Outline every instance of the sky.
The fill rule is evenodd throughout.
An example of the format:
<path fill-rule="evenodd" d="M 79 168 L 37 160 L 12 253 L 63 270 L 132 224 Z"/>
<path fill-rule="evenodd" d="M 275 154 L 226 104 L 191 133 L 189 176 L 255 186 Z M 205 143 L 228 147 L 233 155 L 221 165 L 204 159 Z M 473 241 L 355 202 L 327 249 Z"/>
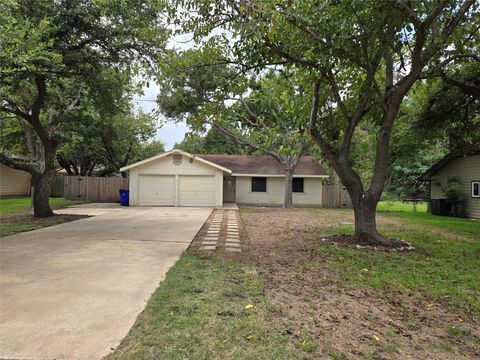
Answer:
<path fill-rule="evenodd" d="M 185 122 L 175 123 L 164 119 L 162 122 L 162 126 L 158 129 L 155 139 L 161 141 L 164 145 L 166 151 L 172 149 L 175 143 L 181 142 L 184 139 L 185 133 L 190 130 Z M 140 109 L 145 112 L 149 112 L 155 109 L 157 96 L 160 90 L 154 81 L 149 81 L 151 87 L 143 89 L 144 95 L 134 98 L 134 105 L 135 109 Z M 167 43 L 167 48 L 174 48 L 178 50 L 184 50 L 193 48 L 195 44 L 192 33 L 185 33 L 173 36 Z M 210 34 L 201 40 L 208 40 L 210 36 L 218 35 L 226 30 L 213 29 Z M 227 37 L 231 37 L 227 33 Z"/>
<path fill-rule="evenodd" d="M 188 128 L 185 122 L 182 122 L 177 124 L 173 122 L 165 120 L 157 131 L 155 139 L 160 141 L 164 144 L 166 152 L 167 151 L 173 148 L 174 144 L 182 141 Z M 150 112 L 156 108 L 156 99 L 159 92 L 159 87 L 154 83 L 150 83 L 150 88 L 144 88 L 144 95 L 134 98 L 134 102 L 135 108 L 140 109 L 144 112 Z"/>
<path fill-rule="evenodd" d="M 184 138 L 185 134 L 189 129 L 185 122 L 175 123 L 165 119 L 162 122 L 162 126 L 158 129 L 155 139 L 161 141 L 164 145 L 166 151 L 172 149 L 175 143 L 181 142 Z M 160 90 L 156 83 L 154 81 L 150 81 L 150 88 L 143 88 L 144 95 L 134 98 L 134 108 L 143 110 L 145 112 L 150 112 L 156 108 L 156 102 L 157 96 Z M 174 48 L 178 50 L 184 50 L 194 47 L 195 44 L 191 32 L 174 36 L 168 41 L 167 48 Z"/>

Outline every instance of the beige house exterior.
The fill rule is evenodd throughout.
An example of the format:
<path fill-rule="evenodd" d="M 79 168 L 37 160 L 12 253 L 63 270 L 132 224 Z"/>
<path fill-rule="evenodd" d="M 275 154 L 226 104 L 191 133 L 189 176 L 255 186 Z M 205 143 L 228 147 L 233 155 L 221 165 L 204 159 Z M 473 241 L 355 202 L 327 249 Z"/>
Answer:
<path fill-rule="evenodd" d="M 122 168 L 122 172 L 129 171 L 129 199 L 130 205 L 156 206 L 205 206 L 214 207 L 223 205 L 223 175 L 229 173 L 229 170 L 199 158 L 195 158 L 190 154 L 178 150 L 168 152 Z"/>
<path fill-rule="evenodd" d="M 235 201 L 239 204 L 252 205 L 278 206 L 283 204 L 284 200 L 284 188 L 285 188 L 283 175 L 275 177 L 271 176 L 266 176 L 266 192 L 251 192 L 251 176 L 238 176 L 236 179 L 236 197 Z M 322 206 L 322 178 L 314 178 L 308 177 L 304 179 L 304 192 L 293 192 L 293 203 L 296 205 L 303 205 Z"/>
<path fill-rule="evenodd" d="M 120 169 L 129 173 L 130 206 L 197 206 L 220 207 L 226 202 L 235 202 L 239 204 L 274 206 L 282 205 L 284 200 L 284 178 L 281 172 L 281 167 L 274 164 L 274 160 L 269 157 L 226 155 L 195 155 L 176 149 Z M 294 173 L 295 182 L 297 191 L 293 193 L 294 204 L 299 205 L 322 206 L 322 179 L 328 176 L 318 163 L 316 164 L 306 157 L 299 169 L 306 173 Z"/>
<path fill-rule="evenodd" d="M 460 180 L 464 190 L 467 199 L 466 208 L 466 215 L 471 218 L 475 218 L 480 219 L 480 153 L 477 154 L 459 157 L 448 155 L 433 166 L 424 174 L 420 178 L 421 181 L 430 181 L 430 199 L 445 199 L 446 196 L 438 185 L 430 179 L 435 178 L 445 184 L 448 179 L 454 177 Z"/>
<path fill-rule="evenodd" d="M 31 175 L 25 171 L 17 170 L 11 168 L 5 165 L 0 163 L 0 196 L 26 196 L 30 194 L 30 185 Z"/>

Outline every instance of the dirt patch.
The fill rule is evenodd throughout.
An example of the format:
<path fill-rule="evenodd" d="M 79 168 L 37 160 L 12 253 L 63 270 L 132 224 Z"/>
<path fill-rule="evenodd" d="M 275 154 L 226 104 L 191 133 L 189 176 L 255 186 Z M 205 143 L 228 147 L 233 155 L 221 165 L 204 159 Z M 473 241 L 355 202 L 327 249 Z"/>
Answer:
<path fill-rule="evenodd" d="M 246 209 L 241 212 L 248 244 L 248 254 L 244 253 L 240 256 L 256 268 L 264 287 L 264 291 L 273 308 L 272 315 L 283 331 L 290 338 L 291 346 L 304 350 L 304 359 L 328 358 L 343 359 L 368 358 L 379 359 L 457 359 L 460 355 L 467 358 L 480 358 L 480 343 L 479 320 L 467 313 L 451 312 L 431 300 L 416 293 L 380 292 L 373 289 L 357 289 L 344 286 L 339 277 L 339 271 L 322 265 L 325 260 L 316 249 L 320 243 L 312 240 L 312 234 L 326 234 L 329 228 L 353 223 L 352 211 L 340 211 L 301 209 L 286 210 L 280 209 Z M 398 219 L 379 217 L 379 224 L 398 223 Z M 320 264 L 310 268 L 309 264 Z M 446 330 L 447 325 L 454 327 Z"/>
<path fill-rule="evenodd" d="M 395 252 L 400 251 L 411 251 L 415 249 L 411 244 L 405 241 L 398 239 L 392 239 L 393 243 L 391 246 L 380 246 L 376 243 L 372 241 L 367 240 L 361 241 L 354 236 L 345 234 L 337 234 L 328 237 L 324 237 L 320 239 L 324 244 L 338 245 L 352 248 L 361 249 L 367 249 L 377 251 L 391 251 Z"/>

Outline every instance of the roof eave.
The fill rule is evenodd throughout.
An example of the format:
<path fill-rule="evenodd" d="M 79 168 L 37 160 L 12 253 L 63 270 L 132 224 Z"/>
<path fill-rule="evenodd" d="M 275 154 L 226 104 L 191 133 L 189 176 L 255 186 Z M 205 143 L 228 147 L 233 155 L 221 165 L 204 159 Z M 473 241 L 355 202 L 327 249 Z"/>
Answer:
<path fill-rule="evenodd" d="M 283 177 L 286 175 L 280 174 L 275 174 L 255 173 L 232 173 L 231 176 L 244 177 Z M 330 177 L 328 175 L 308 174 L 293 174 L 293 177 L 314 178 L 326 178 Z"/>
<path fill-rule="evenodd" d="M 200 157 L 197 157 L 194 155 L 179 149 L 173 149 L 166 152 L 152 157 L 135 163 L 121 168 L 120 169 L 121 172 L 129 171 L 131 169 L 148 163 L 162 158 L 167 156 L 171 154 L 181 154 L 187 157 L 193 158 L 203 163 L 213 167 L 221 170 L 229 174 L 233 172 L 229 169 L 224 167 L 204 159 Z"/>
<path fill-rule="evenodd" d="M 439 171 L 447 165 L 453 160 L 461 157 L 465 157 L 475 155 L 480 155 L 480 150 L 477 150 L 472 153 L 459 155 L 460 154 L 455 154 L 451 152 L 435 163 L 426 171 L 421 175 L 417 178 L 417 182 L 426 182 L 430 181 L 433 176 Z"/>

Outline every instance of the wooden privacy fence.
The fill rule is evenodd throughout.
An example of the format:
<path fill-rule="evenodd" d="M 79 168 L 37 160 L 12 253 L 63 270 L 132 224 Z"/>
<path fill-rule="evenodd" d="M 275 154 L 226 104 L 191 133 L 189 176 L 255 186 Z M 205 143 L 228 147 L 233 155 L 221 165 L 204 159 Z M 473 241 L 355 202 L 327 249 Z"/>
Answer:
<path fill-rule="evenodd" d="M 119 202 L 119 189 L 128 189 L 129 183 L 127 178 L 114 178 L 98 177 L 76 176 L 64 176 L 64 198 L 68 200 L 79 200 L 95 202 Z"/>
<path fill-rule="evenodd" d="M 323 208 L 351 208 L 352 204 L 351 200 L 347 191 L 343 186 L 331 185 L 323 185 L 322 190 Z"/>

